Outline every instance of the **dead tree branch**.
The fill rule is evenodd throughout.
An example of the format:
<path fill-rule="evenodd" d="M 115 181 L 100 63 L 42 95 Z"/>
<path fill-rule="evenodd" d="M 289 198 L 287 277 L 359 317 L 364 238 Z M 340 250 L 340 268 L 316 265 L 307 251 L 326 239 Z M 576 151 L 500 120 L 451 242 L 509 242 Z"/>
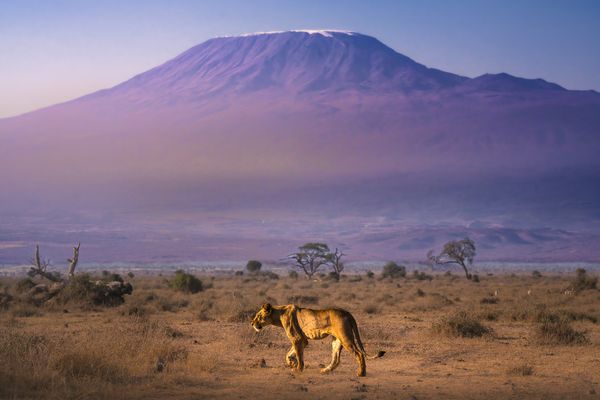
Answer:
<path fill-rule="evenodd" d="M 70 259 L 68 259 L 69 264 L 68 273 L 67 275 L 69 280 L 73 277 L 76 266 L 77 266 L 79 254 L 80 242 L 78 242 L 77 246 L 73 246 L 73 257 Z"/>
<path fill-rule="evenodd" d="M 34 257 L 31 261 L 32 266 L 28 272 L 27 275 L 33 278 L 37 275 L 39 275 L 53 282 L 61 282 L 62 280 L 58 275 L 47 271 L 47 267 L 51 265 L 50 260 L 46 259 L 42 259 L 40 255 L 39 245 L 36 245 L 36 249 Z"/>

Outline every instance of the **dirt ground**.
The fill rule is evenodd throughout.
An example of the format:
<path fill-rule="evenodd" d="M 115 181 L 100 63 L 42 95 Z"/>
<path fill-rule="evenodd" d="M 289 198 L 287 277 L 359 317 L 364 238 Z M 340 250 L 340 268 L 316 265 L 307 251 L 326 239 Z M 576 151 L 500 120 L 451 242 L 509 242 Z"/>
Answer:
<path fill-rule="evenodd" d="M 108 308 L 71 304 L 46 304 L 38 308 L 19 299 L 14 279 L 1 282 L 6 293 L 13 293 L 13 299 L 0 313 L 0 397 L 9 399 L 44 398 L 244 399 L 248 398 L 281 399 L 600 399 L 600 291 L 594 289 L 566 295 L 572 276 L 484 275 L 478 284 L 457 275 L 434 275 L 432 280 L 414 278 L 385 279 L 349 274 L 339 281 L 324 279 L 311 281 L 301 278 L 258 276 L 200 276 L 206 289 L 194 295 L 176 292 L 168 287 L 168 277 L 137 276 L 131 279 L 135 292 L 120 306 Z M 356 317 L 368 353 L 385 350 L 385 357 L 367 362 L 367 377 L 356 377 L 356 362 L 343 350 L 340 366 L 330 374 L 320 374 L 318 365 L 330 363 L 331 339 L 311 341 L 305 352 L 306 371 L 291 371 L 283 361 L 290 344 L 281 328 L 269 326 L 257 334 L 249 324 L 253 315 L 265 301 L 277 305 L 292 303 L 309 308 L 343 307 Z M 479 337 L 463 337 L 435 328 L 459 311 L 492 331 Z M 581 334 L 571 343 L 563 337 L 540 339 L 540 326 L 556 317 Z"/>

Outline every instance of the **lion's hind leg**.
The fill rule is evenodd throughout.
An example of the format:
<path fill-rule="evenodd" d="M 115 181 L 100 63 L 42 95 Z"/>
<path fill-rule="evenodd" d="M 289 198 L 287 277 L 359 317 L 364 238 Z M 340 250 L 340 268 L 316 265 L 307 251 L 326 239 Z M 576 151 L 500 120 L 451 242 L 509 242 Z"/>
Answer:
<path fill-rule="evenodd" d="M 326 373 L 332 371 L 338 366 L 340 362 L 340 358 L 342 347 L 342 342 L 338 339 L 334 337 L 334 339 L 332 342 L 332 359 L 329 365 L 325 367 L 320 370 L 321 373 Z"/>
<path fill-rule="evenodd" d="M 365 356 L 362 352 L 354 342 L 353 336 L 347 337 L 350 335 L 345 335 L 341 340 L 343 346 L 349 353 L 354 355 L 358 365 L 357 376 L 366 376 L 366 363 Z"/>

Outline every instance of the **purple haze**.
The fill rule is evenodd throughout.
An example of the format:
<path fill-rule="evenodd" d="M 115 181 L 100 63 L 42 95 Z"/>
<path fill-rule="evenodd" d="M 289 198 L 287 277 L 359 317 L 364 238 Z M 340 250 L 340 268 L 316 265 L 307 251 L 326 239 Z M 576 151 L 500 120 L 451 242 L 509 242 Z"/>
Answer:
<path fill-rule="evenodd" d="M 593 91 L 570 91 L 550 82 L 518 78 L 505 74 L 485 75 L 472 79 L 426 67 L 389 48 L 374 38 L 357 33 L 324 31 L 294 31 L 212 39 L 155 68 L 110 89 L 18 117 L 0 120 L 0 218 L 0 263 L 13 263 L 25 260 L 34 242 L 44 242 L 53 252 L 79 238 L 89 246 L 88 261 L 169 261 L 261 258 L 278 260 L 304 241 L 321 239 L 344 248 L 352 260 L 422 260 L 428 249 L 440 246 L 444 241 L 469 235 L 477 241 L 481 260 L 600 261 L 600 94 Z"/>

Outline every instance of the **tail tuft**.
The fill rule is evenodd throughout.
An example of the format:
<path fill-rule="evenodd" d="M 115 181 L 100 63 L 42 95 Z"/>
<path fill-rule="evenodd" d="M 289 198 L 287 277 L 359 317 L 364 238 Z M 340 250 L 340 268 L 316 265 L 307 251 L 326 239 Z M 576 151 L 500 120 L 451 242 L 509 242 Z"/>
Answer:
<path fill-rule="evenodd" d="M 377 356 L 377 358 L 383 357 L 384 356 L 386 352 L 384 351 L 378 351 Z"/>

